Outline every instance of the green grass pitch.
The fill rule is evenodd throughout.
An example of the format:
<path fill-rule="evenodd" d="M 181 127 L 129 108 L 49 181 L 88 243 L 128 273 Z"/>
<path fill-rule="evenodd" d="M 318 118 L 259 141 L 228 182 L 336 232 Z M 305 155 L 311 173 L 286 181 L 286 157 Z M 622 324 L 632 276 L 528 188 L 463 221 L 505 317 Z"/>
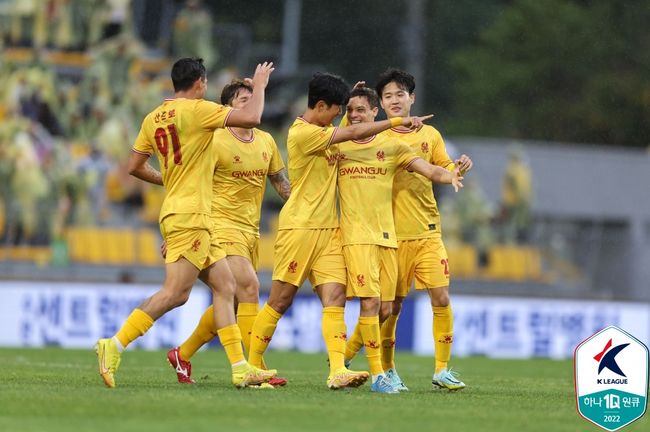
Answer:
<path fill-rule="evenodd" d="M 289 379 L 288 387 L 272 390 L 236 389 L 229 384 L 229 369 L 222 351 L 201 351 L 193 358 L 193 374 L 198 384 L 191 386 L 177 384 L 174 372 L 166 361 L 165 352 L 128 351 L 123 355 L 115 389 L 105 388 L 97 372 L 94 351 L 51 349 L 0 349 L 0 431 L 156 431 L 385 431 L 469 431 L 595 431 L 600 429 L 580 418 L 576 410 L 573 386 L 573 366 L 571 361 L 535 360 L 522 361 L 479 358 L 454 359 L 453 365 L 468 386 L 465 390 L 453 393 L 431 389 L 432 359 L 398 352 L 397 358 L 400 374 L 412 391 L 396 395 L 379 395 L 370 393 L 368 384 L 358 389 L 333 391 L 325 387 L 327 367 L 324 354 L 310 355 L 294 353 L 270 352 L 266 361 Z M 623 430 L 629 431 L 649 431 L 650 422 L 647 415 Z M 352 365 L 358 369 L 366 368 L 365 358 L 359 357 Z"/>

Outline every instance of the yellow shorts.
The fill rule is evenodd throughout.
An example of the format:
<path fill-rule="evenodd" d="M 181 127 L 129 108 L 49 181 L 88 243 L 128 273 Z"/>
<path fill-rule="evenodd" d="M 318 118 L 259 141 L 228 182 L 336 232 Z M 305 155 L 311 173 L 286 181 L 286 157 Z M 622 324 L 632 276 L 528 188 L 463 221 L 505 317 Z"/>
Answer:
<path fill-rule="evenodd" d="M 433 237 L 423 239 L 398 241 L 397 259 L 398 263 L 398 278 L 396 296 L 401 297 L 406 297 L 415 278 L 415 289 L 437 288 L 449 286 L 449 271 L 448 256 L 440 234 Z"/>
<path fill-rule="evenodd" d="M 348 281 L 346 294 L 348 298 L 357 297 L 380 297 L 382 301 L 392 301 L 395 297 L 397 277 L 397 249 L 371 244 L 343 245 L 343 252 L 347 269 L 347 275 Z"/>
<path fill-rule="evenodd" d="M 216 229 L 213 233 L 216 237 L 217 241 L 225 252 L 226 256 L 241 256 L 249 260 L 253 266 L 253 268 L 257 271 L 259 259 L 259 252 L 258 248 L 259 244 L 259 237 L 250 233 L 234 229 Z"/>
<path fill-rule="evenodd" d="M 177 261 L 181 256 L 189 261 L 200 270 L 204 269 L 225 256 L 219 253 L 220 248 L 215 248 L 211 241 L 212 237 L 209 228 L 212 224 L 209 216 L 201 214 L 169 214 L 160 222 L 160 229 L 162 236 L 166 243 L 167 251 L 165 263 L 172 263 Z"/>
<path fill-rule="evenodd" d="M 308 277 L 313 287 L 328 283 L 335 283 L 346 284 L 346 269 L 341 247 L 340 232 L 338 228 L 329 229 L 298 229 L 280 230 L 276 238 L 274 254 L 274 267 L 272 279 L 287 282 L 299 288 Z"/>

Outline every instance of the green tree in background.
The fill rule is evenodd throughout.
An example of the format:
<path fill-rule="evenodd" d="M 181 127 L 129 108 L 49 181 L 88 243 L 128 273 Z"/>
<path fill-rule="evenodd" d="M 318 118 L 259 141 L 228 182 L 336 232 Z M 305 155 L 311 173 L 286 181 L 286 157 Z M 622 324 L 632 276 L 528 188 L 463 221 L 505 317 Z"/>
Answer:
<path fill-rule="evenodd" d="M 650 4 L 642 0 L 622 1 L 517 0 L 505 9 L 482 33 L 478 44 L 461 50 L 452 55 L 455 120 L 452 128 L 454 133 L 531 138 L 562 141 L 591 142 L 643 146 L 650 144 Z"/>

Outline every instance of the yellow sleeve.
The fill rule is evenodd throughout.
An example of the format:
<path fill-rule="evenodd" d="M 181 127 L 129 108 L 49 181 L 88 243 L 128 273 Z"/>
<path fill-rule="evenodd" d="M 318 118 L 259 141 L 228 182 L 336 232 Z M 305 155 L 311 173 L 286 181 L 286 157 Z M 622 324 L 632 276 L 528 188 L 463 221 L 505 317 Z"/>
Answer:
<path fill-rule="evenodd" d="M 267 135 L 269 140 L 271 149 L 271 157 L 268 172 L 269 176 L 275 174 L 285 168 L 285 164 L 284 163 L 281 155 L 275 141 L 271 135 Z"/>
<path fill-rule="evenodd" d="M 414 161 L 420 157 L 406 144 L 401 143 L 396 145 L 396 157 L 397 165 L 405 169 Z"/>
<path fill-rule="evenodd" d="M 154 148 L 152 143 L 147 139 L 145 131 L 145 125 L 147 117 L 143 122 L 138 135 L 136 139 L 133 147 L 133 151 L 138 152 L 136 153 L 146 154 L 150 156 L 154 153 Z"/>
<path fill-rule="evenodd" d="M 223 128 L 226 124 L 227 118 L 233 110 L 231 107 L 224 106 L 210 101 L 200 100 L 196 106 L 196 113 L 198 121 L 203 128 L 209 130 L 214 130 L 218 128 Z"/>
<path fill-rule="evenodd" d="M 301 151 L 306 154 L 310 154 L 327 149 L 331 144 L 331 142 L 339 127 L 328 126 L 324 127 L 309 124 L 302 127 L 297 131 L 297 136 L 295 137 L 295 141 L 298 145 Z"/>
<path fill-rule="evenodd" d="M 450 171 L 453 171 L 455 167 L 453 162 L 450 158 L 446 150 L 445 144 L 443 139 L 441 135 L 438 131 L 434 131 L 432 142 L 431 161 L 429 161 L 435 165 L 445 168 Z"/>

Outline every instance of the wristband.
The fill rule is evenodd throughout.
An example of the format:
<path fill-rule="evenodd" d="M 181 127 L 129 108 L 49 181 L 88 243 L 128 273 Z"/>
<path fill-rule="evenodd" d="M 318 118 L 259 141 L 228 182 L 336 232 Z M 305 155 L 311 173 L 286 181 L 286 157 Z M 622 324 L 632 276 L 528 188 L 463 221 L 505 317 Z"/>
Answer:
<path fill-rule="evenodd" d="M 403 118 L 401 117 L 394 117 L 390 119 L 390 123 L 391 127 L 397 127 L 402 125 Z"/>

